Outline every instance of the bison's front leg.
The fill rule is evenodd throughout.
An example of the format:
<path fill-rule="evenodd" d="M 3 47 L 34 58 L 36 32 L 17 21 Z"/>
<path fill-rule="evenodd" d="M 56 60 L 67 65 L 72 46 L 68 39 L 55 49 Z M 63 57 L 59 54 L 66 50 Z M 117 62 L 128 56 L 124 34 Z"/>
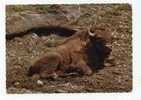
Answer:
<path fill-rule="evenodd" d="M 72 64 L 68 67 L 67 72 L 76 72 L 82 75 L 87 75 L 88 76 L 92 74 L 92 69 L 83 61 L 78 61 L 77 64 Z"/>
<path fill-rule="evenodd" d="M 84 75 L 92 75 L 92 70 L 88 67 L 90 66 L 84 65 L 86 66 L 81 66 L 82 72 L 83 70 Z"/>
<path fill-rule="evenodd" d="M 84 60 L 80 60 L 77 65 L 77 68 L 81 70 L 79 71 L 81 71 L 83 75 L 91 75 L 92 74 L 92 70 L 87 64 Z"/>

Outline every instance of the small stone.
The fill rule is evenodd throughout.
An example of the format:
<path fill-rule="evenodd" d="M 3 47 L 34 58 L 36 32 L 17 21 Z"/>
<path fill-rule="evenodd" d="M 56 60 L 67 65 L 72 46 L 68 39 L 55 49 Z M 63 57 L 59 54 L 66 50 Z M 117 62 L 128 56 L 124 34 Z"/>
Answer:
<path fill-rule="evenodd" d="M 114 58 L 115 57 L 111 56 L 107 59 L 110 60 L 114 60 Z"/>
<path fill-rule="evenodd" d="M 67 91 L 60 89 L 59 89 L 54 92 L 58 93 L 67 93 Z"/>
<path fill-rule="evenodd" d="M 111 56 L 105 61 L 112 64 L 114 63 L 114 58 L 115 57 Z"/>
<path fill-rule="evenodd" d="M 113 65 L 110 63 L 105 63 L 104 65 L 107 67 L 111 67 Z"/>
<path fill-rule="evenodd" d="M 18 82 L 15 82 L 14 85 L 17 86 L 21 83 Z"/>
<path fill-rule="evenodd" d="M 39 80 L 37 80 L 37 84 L 41 86 L 44 85 L 43 81 Z"/>
<path fill-rule="evenodd" d="M 17 65 L 13 66 L 17 69 L 22 67 L 20 65 Z"/>
<path fill-rule="evenodd" d="M 32 38 L 37 39 L 40 37 L 35 33 L 31 33 L 33 34 Z"/>
<path fill-rule="evenodd" d="M 34 74 L 31 78 L 33 80 L 37 80 L 41 77 L 37 74 Z"/>

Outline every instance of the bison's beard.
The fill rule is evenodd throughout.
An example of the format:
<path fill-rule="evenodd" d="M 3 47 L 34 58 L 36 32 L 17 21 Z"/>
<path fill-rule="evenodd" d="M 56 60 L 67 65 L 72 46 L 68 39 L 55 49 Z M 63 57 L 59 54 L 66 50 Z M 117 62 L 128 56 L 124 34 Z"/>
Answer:
<path fill-rule="evenodd" d="M 86 52 L 87 58 L 86 59 L 88 64 L 93 70 L 97 70 L 103 68 L 104 66 L 104 62 L 106 58 L 108 58 L 112 50 L 108 47 L 106 45 L 106 41 L 104 39 L 97 37 L 93 38 L 95 39 L 91 39 L 91 43 L 89 43 L 89 45 L 87 47 Z"/>

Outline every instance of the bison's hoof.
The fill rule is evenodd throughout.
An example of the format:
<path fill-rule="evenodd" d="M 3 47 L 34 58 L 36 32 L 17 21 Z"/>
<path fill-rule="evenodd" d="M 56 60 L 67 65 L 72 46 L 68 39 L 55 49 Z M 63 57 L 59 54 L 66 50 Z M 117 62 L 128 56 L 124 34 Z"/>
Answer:
<path fill-rule="evenodd" d="M 58 77 L 58 76 L 55 72 L 51 74 L 40 73 L 40 77 L 43 78 L 44 78 L 57 79 Z"/>
<path fill-rule="evenodd" d="M 87 76 L 92 75 L 93 71 L 92 73 L 92 70 L 87 70 L 85 73 L 85 75 L 89 75 Z"/>
<path fill-rule="evenodd" d="M 52 77 L 53 79 L 57 79 L 58 77 L 59 76 L 55 73 L 53 73 Z"/>

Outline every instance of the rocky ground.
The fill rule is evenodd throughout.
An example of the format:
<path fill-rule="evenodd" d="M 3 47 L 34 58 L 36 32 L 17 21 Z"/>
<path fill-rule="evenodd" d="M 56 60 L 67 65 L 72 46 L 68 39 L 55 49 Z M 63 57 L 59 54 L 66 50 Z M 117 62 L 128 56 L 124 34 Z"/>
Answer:
<path fill-rule="evenodd" d="M 55 46 L 59 43 L 65 39 L 65 37 L 54 35 L 40 37 L 34 33 L 30 33 L 25 35 L 21 37 L 15 37 L 9 40 L 8 38 L 6 41 L 6 83 L 7 93 L 80 93 L 85 92 L 83 93 L 90 92 L 128 92 L 132 90 L 132 13 L 131 6 L 127 4 L 112 4 L 98 5 L 95 4 L 91 5 L 62 5 L 34 6 L 7 6 L 6 13 L 6 17 L 7 23 L 6 21 L 7 29 L 6 27 L 7 34 L 11 34 L 11 33 L 24 31 L 28 29 L 28 28 L 37 27 L 41 25 L 47 25 L 55 23 L 72 24 L 70 25 L 81 26 L 85 27 L 91 24 L 100 27 L 102 27 L 110 31 L 112 38 L 108 45 L 112 50 L 111 54 L 107 60 L 105 60 L 105 65 L 102 69 L 96 70 L 92 76 L 86 78 L 77 76 L 70 76 L 59 78 L 55 80 L 48 79 L 39 79 L 38 76 L 30 77 L 27 76 L 27 71 L 31 64 L 37 59 L 43 55 L 47 52 L 51 51 L 50 48 Z M 17 16 L 20 12 L 24 17 L 15 18 L 15 20 L 10 20 L 13 16 Z M 31 16 L 24 16 L 25 13 L 35 13 Z M 42 17 L 38 17 L 38 14 L 42 15 Z M 35 16 L 36 13 L 36 17 L 34 19 L 32 16 Z M 38 18 L 38 21 L 35 19 Z"/>

